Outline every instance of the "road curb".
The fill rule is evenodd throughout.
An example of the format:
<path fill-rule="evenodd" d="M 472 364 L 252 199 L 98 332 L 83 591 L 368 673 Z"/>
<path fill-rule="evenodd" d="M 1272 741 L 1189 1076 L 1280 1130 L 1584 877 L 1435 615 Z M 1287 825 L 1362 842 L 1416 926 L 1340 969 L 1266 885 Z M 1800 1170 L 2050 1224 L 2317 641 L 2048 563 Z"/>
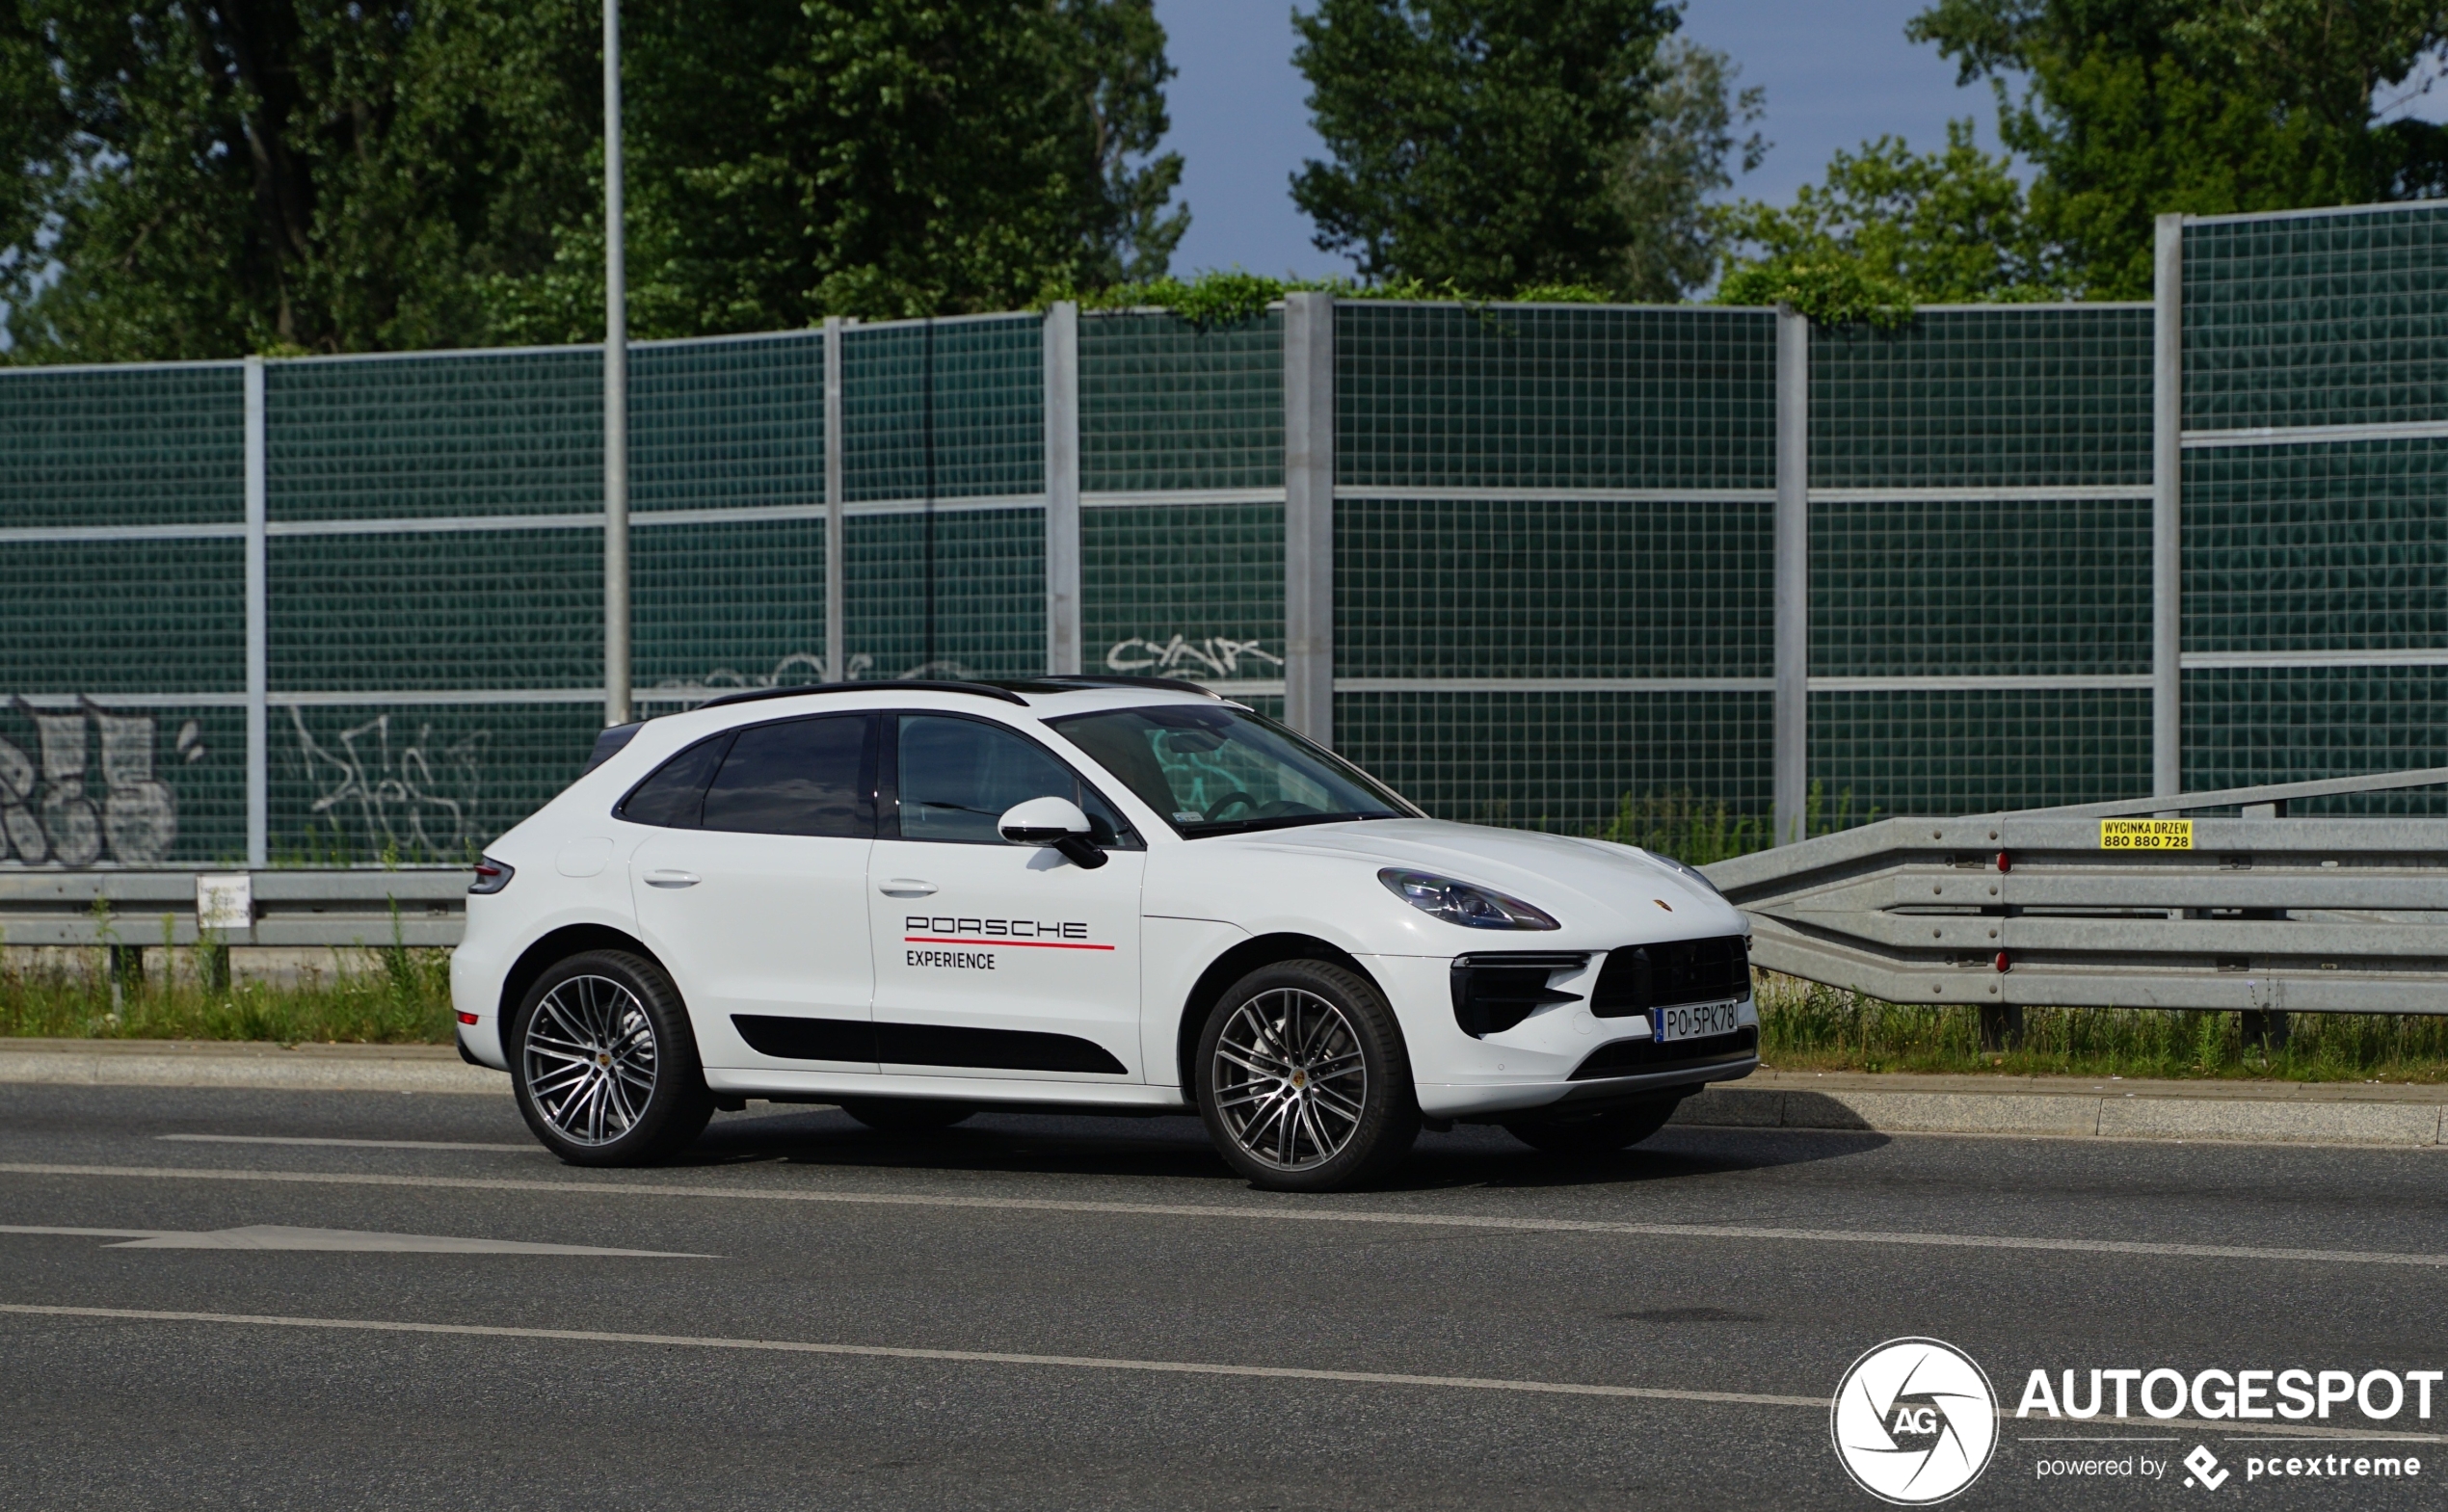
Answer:
<path fill-rule="evenodd" d="M 2444 1104 L 2429 1097 L 2399 1101 L 2375 1099 L 2320 1101 L 2254 1096 L 2249 1089 L 2227 1095 L 2073 1094 L 2018 1090 L 1929 1092 L 1846 1087 L 1827 1090 L 1717 1085 L 1683 1103 L 1672 1123 L 1696 1127 L 2025 1135 L 2121 1139 L 2406 1146 L 2441 1145 Z"/>
<path fill-rule="evenodd" d="M 439 1047 L 318 1046 L 285 1047 L 254 1043 L 26 1041 L 0 1049 L 0 1083 L 319 1091 L 508 1095 L 508 1075 L 461 1061 L 453 1048 Z"/>
<path fill-rule="evenodd" d="M 2448 1087 L 2375 1087 L 2369 1084 L 2138 1083 L 2117 1091 L 2068 1078 L 2060 1084 L 2025 1078 L 1985 1086 L 1982 1078 L 1894 1074 L 1820 1076 L 1766 1072 L 1744 1082 L 1716 1085 L 1682 1103 L 1672 1122 L 1689 1127 L 2043 1136 L 2145 1140 L 2436 1147 L 2448 1142 Z M 465 1063 L 447 1047 L 283 1046 L 257 1043 L 22 1040 L 0 1048 L 0 1083 L 504 1096 L 511 1090 L 506 1074 Z"/>

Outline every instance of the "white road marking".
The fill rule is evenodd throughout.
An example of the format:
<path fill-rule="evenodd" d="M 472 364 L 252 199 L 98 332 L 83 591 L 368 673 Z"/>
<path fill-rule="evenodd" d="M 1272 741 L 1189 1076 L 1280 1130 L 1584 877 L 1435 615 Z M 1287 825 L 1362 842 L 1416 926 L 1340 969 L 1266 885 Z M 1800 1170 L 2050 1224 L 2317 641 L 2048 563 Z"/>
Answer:
<path fill-rule="evenodd" d="M 121 1238 L 148 1238 L 177 1232 L 171 1231 L 39 1226 L 0 1225 L 0 1233 Z"/>
<path fill-rule="evenodd" d="M 4 1225 L 0 1233 L 113 1238 L 127 1241 L 104 1247 L 127 1249 L 196 1249 L 381 1253 L 563 1255 L 641 1258 L 720 1258 L 715 1256 L 505 1240 L 261 1225 L 203 1232 Z"/>
<path fill-rule="evenodd" d="M 159 1168 L 0 1162 L 0 1174 L 232 1181 L 552 1193 L 574 1196 L 635 1196 L 1017 1211 L 1070 1212 L 1123 1216 L 1170 1216 L 1254 1222 L 1297 1222 L 1518 1232 L 1898 1246 L 2321 1263 L 2358 1263 L 2448 1269 L 2448 1255 L 1949 1233 L 1509 1217 L 1458 1213 L 1395 1213 L 1306 1207 L 1270 1207 L 1237 1204 L 1161 1204 L 742 1188 L 629 1181 L 569 1181 L 206 1168 Z"/>
<path fill-rule="evenodd" d="M 120 1249 L 204 1249 L 377 1253 L 550 1255 L 638 1258 L 717 1258 L 707 1255 L 479 1238 L 258 1225 L 206 1232 L 166 1233 L 106 1247 Z"/>
<path fill-rule="evenodd" d="M 1411 1386 L 1708 1403 L 1801 1407 L 1827 1410 L 1826 1398 L 1574 1383 L 1038 1354 L 475 1325 L 14 1304 L 0 1304 L 0 1313 L 165 1322 L 193 1322 L 275 1327 L 666 1346 L 889 1359 Z"/>
<path fill-rule="evenodd" d="M 155 1136 L 160 1141 L 290 1146 L 420 1150 L 439 1150 L 535 1154 L 545 1153 L 541 1145 L 432 1141 L 260 1136 L 187 1133 Z"/>
<path fill-rule="evenodd" d="M 1005 1352 L 481 1325 L 0 1303 L 0 1314 L 470 1337 L 529 1340 L 587 1342 L 846 1357 L 1399 1386 L 1830 1410 L 1827 1397 L 1530 1380 Z M 2448 1443 L 2448 1435 L 2297 1428 L 2299 1437 Z M 2100 1425 L 2232 1430 L 2234 1425 L 2187 1419 L 2101 1419 Z M 1998 1418 L 2012 1421 L 2002 1407 Z"/>

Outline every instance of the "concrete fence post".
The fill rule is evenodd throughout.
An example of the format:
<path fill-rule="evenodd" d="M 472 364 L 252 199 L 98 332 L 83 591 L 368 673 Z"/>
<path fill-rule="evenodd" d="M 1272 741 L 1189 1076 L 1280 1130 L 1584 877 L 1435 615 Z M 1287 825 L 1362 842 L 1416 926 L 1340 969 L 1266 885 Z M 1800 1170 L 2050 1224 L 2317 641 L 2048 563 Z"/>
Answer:
<path fill-rule="evenodd" d="M 1044 376 L 1044 461 L 1046 494 L 1044 524 L 1048 635 L 1047 671 L 1055 675 L 1081 673 L 1081 547 L 1078 365 L 1078 305 L 1074 302 L 1054 302 L 1046 317 L 1043 337 Z"/>
<path fill-rule="evenodd" d="M 262 358 L 251 355 L 244 362 L 244 646 L 246 699 L 246 854 L 248 866 L 260 869 L 269 865 L 268 776 L 268 445 L 265 367 Z"/>
<path fill-rule="evenodd" d="M 1286 297 L 1284 351 L 1286 724 L 1329 748 L 1334 741 L 1334 488 L 1335 464 L 1334 344 L 1335 302 L 1329 293 L 1294 293 Z"/>
<path fill-rule="evenodd" d="M 2183 792 L 2181 641 L 2183 405 L 2182 267 L 2182 215 L 2170 213 L 2156 217 L 2153 385 L 2152 674 L 2152 795 L 2169 795 Z"/>
<path fill-rule="evenodd" d="M 1784 845 L 1805 838 L 1808 773 L 1809 557 L 1809 320 L 1788 306 L 1777 312 L 1773 606 L 1772 820 L 1774 844 Z"/>

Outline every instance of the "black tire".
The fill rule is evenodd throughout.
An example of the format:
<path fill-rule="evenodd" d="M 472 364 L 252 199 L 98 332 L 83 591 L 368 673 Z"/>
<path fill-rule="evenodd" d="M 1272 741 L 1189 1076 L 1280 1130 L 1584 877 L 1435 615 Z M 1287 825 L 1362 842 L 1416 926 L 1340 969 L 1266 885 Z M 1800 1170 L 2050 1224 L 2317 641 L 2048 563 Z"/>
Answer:
<path fill-rule="evenodd" d="M 843 1112 L 872 1130 L 890 1133 L 923 1133 L 949 1127 L 975 1114 L 975 1106 L 953 1101 L 919 1099 L 844 1099 L 838 1104 Z"/>
<path fill-rule="evenodd" d="M 646 957 L 621 950 L 594 950 L 557 962 L 537 980 L 514 1016 L 507 1047 L 519 1109 L 540 1141 L 567 1163 L 585 1166 L 630 1166 L 648 1163 L 686 1148 L 704 1130 L 714 1109 L 681 996 L 664 969 Z"/>
<path fill-rule="evenodd" d="M 1534 1148 L 1554 1155 L 1589 1156 L 1619 1151 L 1649 1138 L 1663 1127 L 1682 1100 L 1680 1096 L 1667 1097 L 1582 1116 L 1515 1120 L 1503 1125 L 1509 1133 Z"/>
<path fill-rule="evenodd" d="M 1228 1164 L 1253 1183 L 1270 1190 L 1322 1192 L 1358 1186 L 1384 1173 L 1412 1149 L 1421 1120 L 1406 1050 L 1393 1012 L 1373 984 L 1351 970 L 1321 961 L 1302 959 L 1264 967 L 1231 986 L 1212 1010 L 1199 1039 L 1194 1067 L 1198 1107 L 1211 1140 Z M 1272 1035 L 1285 1036 L 1280 1059 L 1254 1048 Z"/>

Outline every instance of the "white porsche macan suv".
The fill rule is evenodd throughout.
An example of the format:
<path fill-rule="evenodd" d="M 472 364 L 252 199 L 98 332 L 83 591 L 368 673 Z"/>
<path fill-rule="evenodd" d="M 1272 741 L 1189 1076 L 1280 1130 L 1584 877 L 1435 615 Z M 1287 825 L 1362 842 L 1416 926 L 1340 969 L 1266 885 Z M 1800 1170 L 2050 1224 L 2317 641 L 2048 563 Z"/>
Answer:
<path fill-rule="evenodd" d="M 1251 711 L 1184 683 L 1050 676 L 1007 683 L 874 682 L 751 692 L 604 733 L 591 770 L 488 851 L 451 978 L 464 1053 L 511 1074 L 521 1113 L 545 1146 L 575 1164 L 626 1165 L 669 1154 L 746 1099 L 831 1103 L 881 1130 L 937 1129 L 983 1108 L 1198 1113 L 1227 1162 L 1268 1188 L 1327 1191 L 1369 1180 L 1404 1154 L 1421 1127 L 1493 1121 L 1546 1151 L 1595 1153 L 1646 1139 L 1689 1093 L 1757 1067 L 1745 919 L 1694 870 L 1606 841 L 1435 821 L 1345 761 Z"/>

